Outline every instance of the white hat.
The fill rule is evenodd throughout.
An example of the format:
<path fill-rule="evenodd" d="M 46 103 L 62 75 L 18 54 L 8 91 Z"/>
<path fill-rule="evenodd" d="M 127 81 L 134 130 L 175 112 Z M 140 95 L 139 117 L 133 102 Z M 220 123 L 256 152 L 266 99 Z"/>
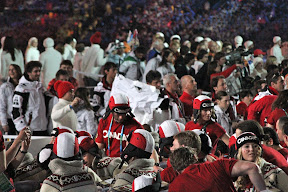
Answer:
<path fill-rule="evenodd" d="M 263 63 L 263 59 L 260 57 L 256 57 L 253 59 L 253 63 L 255 67 L 261 62 Z"/>
<path fill-rule="evenodd" d="M 281 40 L 281 37 L 277 36 L 274 36 L 273 41 L 274 44 Z"/>
<path fill-rule="evenodd" d="M 208 37 L 207 37 L 203 40 L 205 40 L 209 43 L 211 40 L 212 42 L 212 39 Z"/>
<path fill-rule="evenodd" d="M 238 35 L 238 37 L 237 35 L 234 39 L 235 44 L 240 45 L 242 45 L 243 41 L 243 38 L 242 37 Z"/>
<path fill-rule="evenodd" d="M 249 40 L 245 42 L 244 45 L 246 49 L 249 49 L 250 46 L 253 45 L 253 41 Z"/>
<path fill-rule="evenodd" d="M 159 134 L 160 138 L 165 138 L 172 137 L 180 132 L 184 131 L 185 130 L 185 126 L 182 125 L 184 124 L 177 122 L 176 122 L 173 120 L 167 120 L 163 122 L 159 127 Z"/>
<path fill-rule="evenodd" d="M 43 42 L 43 46 L 46 48 L 53 47 L 54 45 L 54 40 L 51 38 L 50 37 L 46 38 Z"/>
<path fill-rule="evenodd" d="M 56 156 L 62 158 L 70 158 L 76 156 L 79 152 L 79 145 L 77 137 L 73 134 L 66 132 L 57 136 L 54 143 L 53 147 L 53 151 Z"/>
<path fill-rule="evenodd" d="M 156 36 L 158 36 L 162 38 L 164 38 L 164 34 L 162 32 L 158 32 L 157 31 Z"/>
<path fill-rule="evenodd" d="M 171 35 L 170 41 L 174 39 L 179 39 L 181 42 L 181 37 L 178 35 L 173 35 L 172 37 Z"/>
<path fill-rule="evenodd" d="M 194 41 L 199 43 L 200 42 L 204 40 L 204 38 L 200 36 L 199 36 L 195 38 Z"/>

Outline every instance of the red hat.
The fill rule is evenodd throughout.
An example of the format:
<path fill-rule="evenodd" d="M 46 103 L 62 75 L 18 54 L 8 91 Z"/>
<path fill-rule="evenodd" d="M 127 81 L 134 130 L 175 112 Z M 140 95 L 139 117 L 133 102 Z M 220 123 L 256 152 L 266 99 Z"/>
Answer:
<path fill-rule="evenodd" d="M 79 152 L 79 145 L 77 137 L 73 134 L 65 132 L 57 136 L 54 143 L 53 148 L 53 152 L 57 157 L 64 158 L 70 158 L 76 156 Z"/>
<path fill-rule="evenodd" d="M 111 110 L 117 113 L 127 113 L 131 110 L 128 97 L 122 94 L 118 93 L 113 95 L 110 98 L 109 102 L 109 106 L 110 110 Z"/>
<path fill-rule="evenodd" d="M 159 134 L 160 138 L 165 138 L 172 137 L 179 133 L 180 132 L 184 131 L 185 130 L 185 126 L 180 125 L 180 123 L 176 122 L 173 120 L 167 120 L 163 122 L 159 127 Z"/>
<path fill-rule="evenodd" d="M 260 49 L 256 49 L 255 51 L 254 49 L 254 56 L 257 57 L 259 55 L 265 55 L 267 54 Z"/>
<path fill-rule="evenodd" d="M 155 142 L 151 134 L 147 131 L 143 129 L 136 129 L 132 134 L 131 138 L 129 142 L 129 144 L 131 144 L 140 149 L 146 152 L 151 153 L 152 153 L 154 148 Z"/>
<path fill-rule="evenodd" d="M 101 33 L 99 32 L 95 32 L 90 38 L 90 42 L 93 44 L 100 44 L 101 42 Z"/>
<path fill-rule="evenodd" d="M 211 98 L 207 96 L 203 95 L 199 95 L 201 96 L 196 97 L 193 102 L 193 109 L 196 110 L 202 110 L 204 108 L 210 108 L 214 106 L 214 103 L 213 103 Z"/>
<path fill-rule="evenodd" d="M 76 131 L 76 134 L 78 138 L 79 147 L 81 148 L 82 152 L 82 153 L 87 152 L 95 156 L 99 153 L 99 150 L 97 145 L 93 139 L 90 133 L 86 131 Z"/>
<path fill-rule="evenodd" d="M 66 81 L 63 81 L 59 80 L 55 82 L 54 87 L 56 91 L 59 98 L 62 98 L 66 93 L 72 89 L 74 89 L 74 87 L 70 82 Z"/>

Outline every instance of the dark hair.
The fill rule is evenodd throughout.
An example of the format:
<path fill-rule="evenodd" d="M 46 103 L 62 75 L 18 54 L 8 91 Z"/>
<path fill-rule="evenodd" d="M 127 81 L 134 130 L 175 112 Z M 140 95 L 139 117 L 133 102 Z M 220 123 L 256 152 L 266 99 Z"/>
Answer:
<path fill-rule="evenodd" d="M 283 61 L 282 59 L 281 65 L 282 69 L 287 68 L 288 66 L 288 59 L 284 59 Z"/>
<path fill-rule="evenodd" d="M 191 44 L 191 52 L 194 52 L 195 53 L 199 44 L 199 42 L 195 42 Z"/>
<path fill-rule="evenodd" d="M 69 60 L 64 60 L 60 63 L 60 67 L 63 65 L 67 65 L 73 67 L 73 65 L 71 61 Z"/>
<path fill-rule="evenodd" d="M 211 81 L 211 85 L 212 89 L 213 87 L 217 87 L 218 81 L 221 79 L 225 79 L 225 77 L 221 75 L 219 76 L 213 77 Z"/>
<path fill-rule="evenodd" d="M 228 93 L 225 91 L 220 91 L 216 94 L 215 95 L 215 100 L 220 100 L 223 98 L 221 97 L 228 96 Z"/>
<path fill-rule="evenodd" d="M 239 99 L 241 100 L 245 98 L 247 96 L 253 96 L 252 92 L 249 90 L 242 90 L 239 94 Z"/>
<path fill-rule="evenodd" d="M 266 134 L 265 139 L 265 141 L 269 141 L 270 139 L 270 137 L 273 141 L 273 145 L 279 145 L 280 143 L 278 136 L 275 130 L 275 129 L 268 127 L 264 127 L 263 129 L 265 136 Z"/>
<path fill-rule="evenodd" d="M 276 108 L 287 110 L 288 108 L 288 90 L 282 90 L 284 91 L 280 91 L 278 96 L 276 100 L 273 102 L 272 106 L 272 110 L 274 110 Z"/>
<path fill-rule="evenodd" d="M 75 97 L 78 97 L 84 101 L 84 107 L 88 110 L 93 110 L 93 109 L 89 101 L 88 97 L 90 93 L 88 89 L 84 87 L 79 87 L 75 92 Z"/>
<path fill-rule="evenodd" d="M 220 153 L 217 151 L 219 151 L 223 154 L 228 154 L 229 152 L 229 148 L 222 140 L 218 140 L 217 146 L 214 154 L 215 155 L 218 157 L 220 156 Z"/>
<path fill-rule="evenodd" d="M 269 65 L 268 65 L 266 70 L 267 70 L 269 76 L 269 73 L 275 73 L 275 69 L 277 69 L 279 72 L 279 70 L 278 66 L 277 66 L 273 64 Z"/>
<path fill-rule="evenodd" d="M 140 46 L 135 49 L 135 53 L 139 53 L 146 54 L 146 52 L 145 47 L 141 46 Z"/>
<path fill-rule="evenodd" d="M 41 69 L 42 65 L 39 61 L 31 61 L 27 63 L 25 67 L 25 73 L 31 73 L 35 67 L 40 67 Z"/>
<path fill-rule="evenodd" d="M 85 49 L 85 44 L 84 43 L 80 43 L 76 45 L 76 48 L 77 52 L 83 52 Z"/>
<path fill-rule="evenodd" d="M 247 132 L 251 132 L 255 134 L 260 140 L 262 140 L 264 133 L 262 126 L 256 121 L 252 120 L 247 120 L 243 121 L 239 123 L 235 126 L 237 130 L 238 129 L 242 131 L 242 133 Z"/>
<path fill-rule="evenodd" d="M 218 66 L 217 61 L 213 60 L 215 61 L 210 62 L 208 65 L 207 74 L 210 80 L 210 76 L 214 73 L 216 73 L 215 70 L 217 66 Z"/>
<path fill-rule="evenodd" d="M 223 43 L 222 48 L 222 49 L 227 47 L 228 46 L 232 46 L 232 44 L 231 43 L 226 41 L 226 42 Z"/>
<path fill-rule="evenodd" d="M 196 133 L 193 131 L 184 131 L 179 133 L 174 136 L 174 139 L 177 139 L 180 145 L 182 145 L 196 149 L 196 152 L 199 153 L 201 152 L 201 140 L 197 133 Z"/>
<path fill-rule="evenodd" d="M 216 53 L 214 57 L 214 61 L 218 61 L 223 57 L 226 55 L 222 52 L 217 52 L 219 53 Z"/>
<path fill-rule="evenodd" d="M 158 80 L 159 79 L 160 81 L 161 77 L 161 73 L 157 71 L 150 70 L 147 74 L 146 77 L 146 82 L 150 84 L 151 84 L 153 80 Z"/>
<path fill-rule="evenodd" d="M 167 64 L 167 57 L 172 53 L 174 53 L 169 49 L 168 49 L 164 50 L 164 52 L 162 54 L 162 60 L 159 64 L 159 68 L 161 66 L 163 66 Z"/>
<path fill-rule="evenodd" d="M 259 89 L 263 90 L 262 89 L 262 88 L 261 84 L 266 83 L 264 84 L 268 83 L 264 80 L 256 80 L 258 81 L 254 82 L 254 88 L 257 93 L 258 88 Z"/>
<path fill-rule="evenodd" d="M 197 56 L 197 60 L 201 60 L 204 56 L 205 55 L 209 53 L 205 50 L 201 49 L 198 54 Z"/>
<path fill-rule="evenodd" d="M 184 58 L 184 64 L 188 64 L 191 60 L 195 59 L 195 55 L 191 53 L 187 53 Z"/>
<path fill-rule="evenodd" d="M 67 71 L 62 69 L 59 69 L 56 74 L 56 80 L 59 80 L 60 75 L 65 75 L 69 77 L 69 75 Z"/>
<path fill-rule="evenodd" d="M 5 51 L 9 53 L 10 53 L 12 59 L 14 62 L 16 58 L 15 57 L 15 50 L 16 46 L 14 38 L 10 36 L 7 36 L 5 39 L 3 49 L 3 51 Z"/>
<path fill-rule="evenodd" d="M 73 41 L 73 37 L 67 37 L 65 40 L 66 45 L 67 44 L 69 44 Z"/>
<path fill-rule="evenodd" d="M 117 68 L 117 65 L 115 63 L 111 62 L 106 62 L 104 66 L 103 65 L 103 70 L 104 74 L 106 69 L 108 71 L 112 68 Z"/>
<path fill-rule="evenodd" d="M 269 85 L 270 87 L 272 82 L 276 84 L 279 78 L 280 77 L 282 76 L 278 73 L 270 73 L 272 74 L 267 75 L 267 81 L 268 87 Z"/>
<path fill-rule="evenodd" d="M 22 74 L 22 72 L 20 66 L 16 64 L 10 64 L 10 66 L 13 66 L 17 74 L 17 80 L 19 80 L 21 78 Z"/>
<path fill-rule="evenodd" d="M 190 50 L 188 49 L 190 48 L 185 45 L 182 45 L 180 49 L 180 53 L 181 55 L 185 55 L 189 53 Z"/>

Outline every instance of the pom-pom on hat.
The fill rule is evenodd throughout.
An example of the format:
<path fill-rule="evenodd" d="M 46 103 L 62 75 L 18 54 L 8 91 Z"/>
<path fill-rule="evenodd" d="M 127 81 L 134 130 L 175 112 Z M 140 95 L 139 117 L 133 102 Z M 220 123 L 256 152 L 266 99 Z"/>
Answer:
<path fill-rule="evenodd" d="M 245 144 L 251 142 L 257 144 L 261 147 L 259 138 L 253 133 L 251 132 L 245 132 L 243 133 L 237 137 L 236 144 L 237 150 Z"/>
<path fill-rule="evenodd" d="M 100 44 L 101 42 L 101 33 L 99 32 L 95 32 L 90 38 L 90 42 L 93 44 Z"/>
<path fill-rule="evenodd" d="M 273 41 L 274 44 L 281 40 L 281 37 L 277 36 L 274 36 Z"/>
<path fill-rule="evenodd" d="M 75 157 L 79 152 L 79 145 L 77 137 L 73 134 L 65 132 L 57 136 L 54 143 L 53 148 L 53 153 L 58 157 L 63 159 L 67 159 Z"/>
<path fill-rule="evenodd" d="M 54 87 L 56 91 L 59 98 L 61 98 L 69 91 L 73 89 L 74 89 L 74 87 L 70 82 L 66 81 L 63 81 L 59 80 L 55 82 Z"/>
<path fill-rule="evenodd" d="M 180 132 L 184 131 L 185 130 L 185 126 L 184 125 L 184 130 L 182 125 L 179 124 L 181 123 L 176 122 L 173 120 L 167 120 L 163 122 L 159 127 L 159 134 L 160 138 L 165 138 L 172 137 L 179 133 Z"/>
<path fill-rule="evenodd" d="M 256 49 L 255 51 L 254 49 L 254 56 L 256 57 L 260 55 L 265 55 L 267 54 L 260 49 Z"/>
<path fill-rule="evenodd" d="M 50 37 L 46 38 L 43 42 L 43 46 L 46 48 L 53 47 L 54 45 L 54 40 L 51 38 Z"/>
<path fill-rule="evenodd" d="M 53 129 L 51 133 L 51 136 L 55 136 L 56 137 L 60 134 L 66 132 L 74 134 L 74 131 L 72 129 L 65 126 L 60 126 L 58 127 Z"/>

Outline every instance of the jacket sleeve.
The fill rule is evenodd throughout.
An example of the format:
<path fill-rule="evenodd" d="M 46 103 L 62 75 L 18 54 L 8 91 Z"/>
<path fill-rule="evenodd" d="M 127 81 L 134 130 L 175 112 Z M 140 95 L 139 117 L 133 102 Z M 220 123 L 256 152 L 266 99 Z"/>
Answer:
<path fill-rule="evenodd" d="M 248 107 L 248 113 L 247 120 L 255 120 L 259 122 L 260 120 L 260 113 L 263 109 L 265 105 L 262 104 L 260 100 L 257 101 Z"/>
<path fill-rule="evenodd" d="M 125 61 L 120 65 L 119 72 L 120 73 L 121 73 L 125 75 L 127 72 L 129 68 L 129 63 L 131 62 L 127 61 Z"/>
<path fill-rule="evenodd" d="M 99 67 L 103 66 L 106 62 L 108 57 L 104 57 L 104 53 L 103 49 L 100 49 L 98 52 L 98 54 L 96 58 L 96 60 L 95 67 Z"/>
<path fill-rule="evenodd" d="M 86 123 L 87 121 L 86 125 L 87 130 L 92 136 L 94 138 L 97 132 L 97 128 L 95 120 L 95 118 L 93 110 L 90 110 L 85 117 Z"/>
<path fill-rule="evenodd" d="M 288 175 L 281 169 L 281 171 L 279 171 L 279 172 L 276 177 L 277 177 L 277 183 L 276 181 L 277 185 L 278 183 L 277 188 L 282 191 L 286 191 L 288 188 L 288 181 L 287 183 L 288 179 Z"/>
<path fill-rule="evenodd" d="M 214 77 L 218 76 L 222 76 L 221 75 L 225 77 L 226 79 L 229 75 L 230 77 L 230 75 L 236 68 L 236 64 L 234 64 L 234 65 L 221 72 L 217 73 L 211 74 L 210 78 L 210 82 Z"/>
<path fill-rule="evenodd" d="M 8 106 L 7 105 L 8 101 L 8 97 L 5 94 L 5 87 L 1 86 L 0 89 L 0 119 L 2 126 L 5 125 L 9 124 L 8 123 L 7 120 L 7 110 Z"/>
<path fill-rule="evenodd" d="M 13 99 L 13 103 L 12 108 L 13 106 L 12 113 L 12 118 L 14 123 L 17 130 L 18 131 L 20 131 L 27 126 L 27 123 L 25 119 L 25 111 L 27 107 L 28 103 L 29 95 L 29 93 L 24 93 L 16 91 L 14 93 Z"/>
<path fill-rule="evenodd" d="M 72 110 L 74 110 L 70 108 L 69 105 L 67 105 L 59 109 L 56 108 L 57 106 L 58 105 L 54 106 L 53 110 L 52 108 L 51 119 L 54 121 L 58 121 L 62 119 L 64 115 L 71 111 Z"/>

